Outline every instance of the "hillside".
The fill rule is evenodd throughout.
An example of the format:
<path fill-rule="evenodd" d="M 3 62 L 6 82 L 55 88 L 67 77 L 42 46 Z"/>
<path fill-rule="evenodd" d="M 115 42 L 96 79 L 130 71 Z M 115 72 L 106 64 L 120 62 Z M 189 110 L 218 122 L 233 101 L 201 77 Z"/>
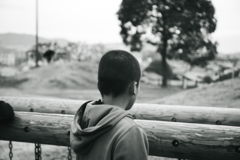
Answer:
<path fill-rule="evenodd" d="M 35 43 L 35 35 L 21 34 L 11 33 L 7 33 L 5 34 L 0 34 L 0 45 L 3 47 L 14 48 L 18 47 L 23 48 L 28 48 L 32 47 Z M 69 42 L 67 40 L 63 39 L 48 39 L 40 37 L 39 36 L 39 41 L 40 43 L 51 42 L 56 42 L 60 45 L 65 45 Z"/>
<path fill-rule="evenodd" d="M 69 62 L 64 64 L 57 64 L 57 63 L 31 70 L 27 72 L 19 73 L 18 75 L 10 77 L 0 77 L 0 96 L 7 96 L 48 97 L 56 98 L 79 99 L 83 100 L 92 99 L 97 99 L 101 97 L 97 88 L 97 71 L 98 67 L 96 63 L 90 62 Z M 138 103 L 146 103 L 153 100 L 180 92 L 183 90 L 180 87 L 176 86 L 170 86 L 167 88 L 162 88 L 156 85 L 152 85 L 141 83 L 141 91 L 137 100 Z"/>
<path fill-rule="evenodd" d="M 228 54 L 219 54 L 217 55 L 217 59 L 221 60 L 221 59 L 225 60 L 230 59 L 238 59 L 239 61 L 240 57 L 240 52 L 236 53 Z"/>
<path fill-rule="evenodd" d="M 54 63 L 56 64 L 50 64 L 49 66 L 45 66 L 40 68 L 33 69 L 29 71 L 24 73 L 20 73 L 19 75 L 12 77 L 1 78 L 0 83 L 1 87 L 11 87 L 20 89 L 25 90 L 35 90 L 52 89 L 50 90 L 59 89 L 96 89 L 97 73 L 97 64 L 92 63 L 88 62 L 69 62 L 64 64 L 65 65 Z"/>
<path fill-rule="evenodd" d="M 172 105 L 176 105 L 197 106 L 221 107 L 236 108 L 240 108 L 240 78 L 234 78 L 236 79 L 228 80 L 224 81 L 215 83 L 194 89 L 187 90 L 179 93 L 175 94 L 156 100 L 149 102 L 152 103 L 165 104 Z"/>

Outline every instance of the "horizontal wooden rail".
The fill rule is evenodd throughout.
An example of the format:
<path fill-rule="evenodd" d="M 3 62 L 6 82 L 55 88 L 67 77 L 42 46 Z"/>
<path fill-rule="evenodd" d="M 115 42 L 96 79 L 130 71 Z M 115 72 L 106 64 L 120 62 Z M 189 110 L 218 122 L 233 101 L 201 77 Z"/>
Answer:
<path fill-rule="evenodd" d="M 157 121 L 135 120 L 147 133 L 150 147 L 150 155 L 167 157 L 192 159 L 217 160 L 240 160 L 240 127 L 226 126 L 218 126 L 202 124 L 180 123 L 176 123 Z M 22 112 L 16 112 L 15 117 L 12 121 L 4 122 L 0 122 L 0 140 L 6 140 L 36 143 L 57 145 L 64 146 L 69 146 L 69 134 L 70 124 L 73 120 L 73 115 L 67 115 L 38 113 Z"/>
<path fill-rule="evenodd" d="M 168 121 L 193 123 L 226 125 L 233 126 L 240 126 L 240 109 L 236 108 L 226 108 L 204 107 L 178 106 L 168 105 L 148 104 L 135 104 L 131 110 L 132 114 L 137 118 L 135 119 Z M 5 101 L 12 105 L 15 111 L 34 112 L 46 113 L 63 114 L 69 114 L 71 115 L 75 114 L 80 105 L 84 103 L 85 101 L 72 100 L 52 99 L 25 98 L 9 97 L 0 97 L 0 99 Z"/>

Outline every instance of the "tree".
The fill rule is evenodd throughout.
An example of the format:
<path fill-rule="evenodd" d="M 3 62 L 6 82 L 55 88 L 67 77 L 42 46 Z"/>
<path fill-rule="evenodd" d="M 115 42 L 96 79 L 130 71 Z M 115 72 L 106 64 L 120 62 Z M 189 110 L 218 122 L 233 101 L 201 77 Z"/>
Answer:
<path fill-rule="evenodd" d="M 125 44 L 131 46 L 131 51 L 139 51 L 142 49 L 143 43 L 147 42 L 157 47 L 157 52 L 162 56 L 162 64 L 163 70 L 166 70 L 166 58 L 172 58 L 181 59 L 193 65 L 205 65 L 207 60 L 213 59 L 217 53 L 216 47 L 217 43 L 212 42 L 209 35 L 215 31 L 217 21 L 214 16 L 215 12 L 214 6 L 212 4 L 210 0 L 123 0 L 118 13 L 118 18 L 121 22 L 120 26 L 121 28 L 121 35 Z M 162 86 L 167 86 L 167 73 L 163 71 L 163 79 Z"/>
<path fill-rule="evenodd" d="M 30 57 L 33 60 L 35 60 L 35 67 L 39 67 L 39 61 L 42 61 L 43 57 L 46 58 L 43 56 L 46 51 L 50 50 L 52 44 L 50 43 L 52 42 L 47 42 L 49 43 L 38 43 L 36 48 L 36 43 L 35 45 L 31 47 L 32 48 L 26 51 L 27 61 Z"/>
<path fill-rule="evenodd" d="M 53 50 L 47 50 L 43 55 L 43 57 L 48 61 L 46 62 L 50 63 L 55 53 Z"/>

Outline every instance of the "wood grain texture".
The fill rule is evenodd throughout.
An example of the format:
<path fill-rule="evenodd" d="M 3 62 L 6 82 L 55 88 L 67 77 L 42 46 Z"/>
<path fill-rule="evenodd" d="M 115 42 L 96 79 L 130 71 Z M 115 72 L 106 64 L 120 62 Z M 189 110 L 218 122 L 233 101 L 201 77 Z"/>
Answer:
<path fill-rule="evenodd" d="M 218 160 L 240 160 L 240 153 L 237 152 L 240 146 L 240 127 L 226 126 L 217 126 L 202 124 L 178 123 L 165 122 L 157 121 L 135 120 L 138 125 L 143 127 L 148 137 L 150 149 L 150 155 L 166 157 L 191 159 Z M 15 141 L 36 143 L 57 145 L 64 146 L 69 146 L 69 139 L 68 132 L 74 116 L 71 115 L 47 114 L 43 113 L 16 112 L 14 120 L 0 123 L 0 140 L 10 140 Z"/>
<path fill-rule="evenodd" d="M 175 158 L 201 160 L 235 160 L 240 159 L 240 152 L 238 152 L 240 143 L 240 127 L 226 126 L 216 126 L 204 124 L 178 123 L 163 122 L 159 121 L 154 121 L 138 120 L 137 122 L 142 125 L 144 129 L 148 135 L 149 144 L 150 148 L 150 155 Z"/>
<path fill-rule="evenodd" d="M 0 122 L 0 139 L 3 140 L 7 140 L 23 142 L 37 143 L 44 144 L 48 144 L 64 146 L 69 146 L 69 138 L 68 133 L 70 129 L 70 125 L 73 120 L 73 116 L 71 115 L 50 114 L 40 113 L 19 112 L 15 112 L 15 116 L 13 120 Z"/>
<path fill-rule="evenodd" d="M 165 121 L 180 122 L 194 123 L 207 124 L 235 126 L 240 126 L 240 109 L 236 108 L 226 108 L 206 107 L 184 106 L 169 105 L 147 104 L 137 104 L 133 107 L 132 112 L 136 115 L 136 119 L 153 120 Z"/>
<path fill-rule="evenodd" d="M 209 124 L 213 124 L 235 126 L 240 126 L 240 109 L 236 108 L 226 108 L 206 107 L 184 106 L 165 105 L 151 104 L 136 104 L 132 107 L 131 112 L 134 116 L 135 114 L 136 119 L 151 120 L 167 121 L 180 122 L 194 123 Z M 72 100 L 52 99 L 25 98 L 7 97 L 0 97 L 0 99 L 5 101 L 12 105 L 15 111 L 33 112 L 46 113 L 63 114 L 67 114 L 74 115 L 78 109 L 85 101 Z"/>
<path fill-rule="evenodd" d="M 10 97 L 0 97 L 0 100 L 2 100 L 8 103 L 13 107 L 14 111 L 33 112 L 46 113 L 63 114 L 67 114 L 74 115 L 79 107 L 86 101 L 71 100 L 53 99 L 34 98 L 30 98 Z"/>

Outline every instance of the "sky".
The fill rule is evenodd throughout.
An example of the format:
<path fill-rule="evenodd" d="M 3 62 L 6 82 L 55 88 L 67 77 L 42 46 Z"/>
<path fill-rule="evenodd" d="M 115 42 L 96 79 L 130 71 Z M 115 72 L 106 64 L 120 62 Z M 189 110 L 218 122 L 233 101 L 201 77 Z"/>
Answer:
<path fill-rule="evenodd" d="M 120 32 L 119 22 L 116 14 L 120 7 L 121 0 L 38 0 L 39 16 L 39 36 L 52 39 L 55 38 L 63 38 L 72 41 L 83 41 L 89 43 L 118 43 L 122 42 L 119 32 Z M 240 22 L 239 18 L 240 12 L 240 0 L 212 0 L 216 10 L 216 16 L 218 22 L 216 31 L 212 35 L 212 39 L 219 42 L 218 51 L 221 53 L 231 53 L 240 52 Z M 35 23 L 35 10 L 36 12 L 35 0 L 0 0 L 0 33 L 11 33 L 32 34 L 36 34 Z"/>

